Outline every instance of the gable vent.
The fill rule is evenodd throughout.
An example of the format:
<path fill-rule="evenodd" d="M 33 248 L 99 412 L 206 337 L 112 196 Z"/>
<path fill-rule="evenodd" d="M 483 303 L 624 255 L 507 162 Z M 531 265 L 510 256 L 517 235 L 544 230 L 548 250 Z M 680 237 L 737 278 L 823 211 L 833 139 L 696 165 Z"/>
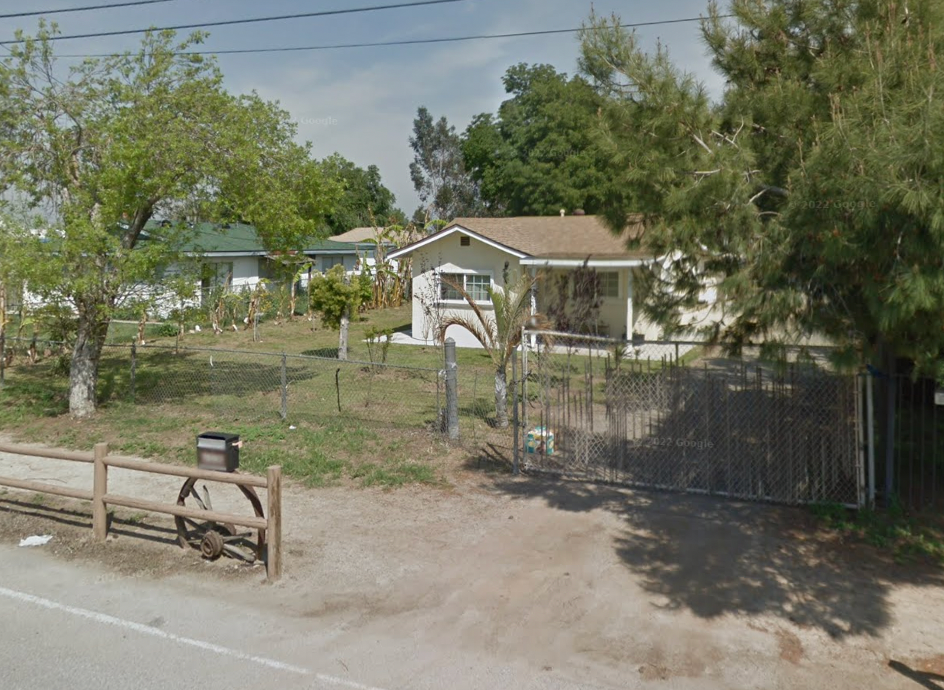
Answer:
<path fill-rule="evenodd" d="M 460 246 L 461 246 L 465 247 L 470 246 L 470 237 L 466 236 L 461 236 L 460 239 Z"/>

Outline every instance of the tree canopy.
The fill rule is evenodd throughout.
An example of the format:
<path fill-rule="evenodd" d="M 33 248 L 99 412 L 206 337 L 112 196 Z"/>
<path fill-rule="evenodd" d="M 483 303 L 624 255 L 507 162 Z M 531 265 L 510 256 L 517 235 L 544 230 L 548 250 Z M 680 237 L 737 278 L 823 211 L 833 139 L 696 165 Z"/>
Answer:
<path fill-rule="evenodd" d="M 560 209 L 582 209 L 588 213 L 596 213 L 605 197 L 609 178 L 596 148 L 593 134 L 597 112 L 603 99 L 581 75 L 570 78 L 549 65 L 528 65 L 522 63 L 509 68 L 503 79 L 505 90 L 512 97 L 502 103 L 496 115 L 486 113 L 476 116 L 464 133 L 462 147 L 466 167 L 479 185 L 482 200 L 492 215 L 556 215 Z"/>
<path fill-rule="evenodd" d="M 701 30 L 715 65 L 727 82 L 721 103 L 713 104 L 700 83 L 674 66 L 664 47 L 647 55 L 616 18 L 591 17 L 582 36 L 582 69 L 605 98 L 598 129 L 600 147 L 608 154 L 615 183 L 602 209 L 612 227 L 622 227 L 631 213 L 642 212 L 646 218 L 645 243 L 656 252 L 672 257 L 665 273 L 655 277 L 648 312 L 670 331 L 683 330 L 678 308 L 696 305 L 705 279 L 714 280 L 727 317 L 707 334 L 734 347 L 746 342 L 775 341 L 821 332 L 860 358 L 876 357 L 879 351 L 910 357 L 925 368 L 935 367 L 944 349 L 944 166 L 944 80 L 944 6 L 933 0 L 913 0 L 906 5 L 875 0 L 732 0 L 729 21 L 713 3 Z"/>
<path fill-rule="evenodd" d="M 57 65 L 49 37 L 56 31 L 42 24 L 38 34 L 11 48 L 11 54 L 0 62 L 0 84 L 6 95 L 0 138 L 0 187 L 16 189 L 53 211 L 47 250 L 32 256 L 31 289 L 51 299 L 66 300 L 77 316 L 77 330 L 70 369 L 70 412 L 81 417 L 95 409 L 98 361 L 113 310 L 127 286 L 155 280 L 174 257 L 188 226 L 181 222 L 145 232 L 146 222 L 157 214 L 176 214 L 181 207 L 198 206 L 220 221 L 239 220 L 253 224 L 270 247 L 293 247 L 302 238 L 314 234 L 336 196 L 336 184 L 309 155 L 308 147 L 294 143 L 295 127 L 286 112 L 254 95 L 232 96 L 222 88 L 222 75 L 213 61 L 188 51 L 204 37 L 200 33 L 180 41 L 169 31 L 147 34 L 136 52 L 87 60 L 65 72 Z"/>
<path fill-rule="evenodd" d="M 411 179 L 423 205 L 414 215 L 414 220 L 435 220 L 448 221 L 456 217 L 477 215 L 482 209 L 475 183 L 465 168 L 462 152 L 461 138 L 444 116 L 436 121 L 426 107 L 419 107 L 409 142 L 414 154 L 414 159 L 410 166 Z"/>
<path fill-rule="evenodd" d="M 395 195 L 382 183 L 380 171 L 376 165 L 371 165 L 364 169 L 336 153 L 324 161 L 325 174 L 336 178 L 342 185 L 342 192 L 333 208 L 324 218 L 329 235 L 337 235 L 359 227 L 402 225 L 406 223 L 406 219 L 402 211 L 396 207 Z"/>

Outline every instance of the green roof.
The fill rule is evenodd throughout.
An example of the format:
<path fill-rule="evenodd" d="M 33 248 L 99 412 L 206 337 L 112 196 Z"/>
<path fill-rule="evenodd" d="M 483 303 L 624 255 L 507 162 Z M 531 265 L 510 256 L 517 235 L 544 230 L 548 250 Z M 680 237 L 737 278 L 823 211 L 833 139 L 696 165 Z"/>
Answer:
<path fill-rule="evenodd" d="M 194 224 L 185 223 L 186 228 L 180 250 L 188 253 L 209 254 L 264 254 L 268 252 L 254 226 L 242 223 L 224 224 L 202 222 Z M 329 239 L 314 238 L 306 240 L 296 251 L 307 254 L 331 252 L 336 253 L 357 254 L 358 245 L 353 243 L 336 242 Z M 151 220 L 145 225 L 145 234 L 166 226 L 178 227 L 181 223 L 169 221 Z"/>

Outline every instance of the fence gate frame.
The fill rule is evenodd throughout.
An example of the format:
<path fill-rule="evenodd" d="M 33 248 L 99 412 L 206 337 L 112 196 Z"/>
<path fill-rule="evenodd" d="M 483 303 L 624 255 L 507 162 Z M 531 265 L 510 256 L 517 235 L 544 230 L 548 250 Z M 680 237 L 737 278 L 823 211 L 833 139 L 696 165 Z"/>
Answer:
<path fill-rule="evenodd" d="M 832 503 L 859 510 L 874 502 L 874 456 L 867 438 L 866 407 L 871 408 L 865 375 L 828 371 L 811 363 L 750 362 L 718 356 L 697 369 L 679 360 L 704 343 L 691 341 L 619 341 L 606 338 L 522 329 L 520 379 L 514 378 L 515 466 L 525 471 L 633 487 L 789 505 Z M 622 390 L 616 384 L 629 381 Z"/>

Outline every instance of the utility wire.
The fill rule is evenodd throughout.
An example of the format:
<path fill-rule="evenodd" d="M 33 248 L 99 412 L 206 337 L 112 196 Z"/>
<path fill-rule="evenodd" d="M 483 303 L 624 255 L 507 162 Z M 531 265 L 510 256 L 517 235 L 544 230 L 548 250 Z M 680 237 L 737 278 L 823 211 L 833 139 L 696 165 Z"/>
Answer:
<path fill-rule="evenodd" d="M 132 1 L 109 4 L 93 5 L 89 6 L 65 8 L 49 10 L 20 12 L 16 13 L 0 14 L 0 19 L 16 18 L 25 17 L 66 13 L 73 13 L 106 9 L 134 6 L 148 5 L 176 1 L 174 0 L 132 0 Z"/>
<path fill-rule="evenodd" d="M 465 0 L 418 0 L 410 2 L 403 2 L 381 5 L 354 8 L 340 9 L 277 16 L 237 19 L 170 26 L 97 32 L 85 34 L 59 35 L 48 36 L 48 41 L 56 41 L 117 36 L 171 30 L 195 29 L 296 19 L 339 15 L 370 12 L 382 10 L 407 8 L 461 2 Z M 2 41 L 0 44 L 14 44 L 23 43 L 23 40 Z"/>
<path fill-rule="evenodd" d="M 431 44 L 520 37 L 575 33 L 582 31 L 584 27 L 576 28 L 545 30 L 496 34 L 489 34 L 421 39 L 409 39 L 388 41 L 287 47 L 231 49 L 217 50 L 185 51 L 176 54 L 181 55 L 216 55 L 316 51 Z M 704 17 L 690 17 L 677 19 L 618 24 L 619 28 L 635 28 L 703 21 Z M 110 57 L 115 53 L 102 54 L 63 54 L 57 56 L 65 58 Z M 737 15 L 719 15 L 719 18 L 732 18 Z"/>

